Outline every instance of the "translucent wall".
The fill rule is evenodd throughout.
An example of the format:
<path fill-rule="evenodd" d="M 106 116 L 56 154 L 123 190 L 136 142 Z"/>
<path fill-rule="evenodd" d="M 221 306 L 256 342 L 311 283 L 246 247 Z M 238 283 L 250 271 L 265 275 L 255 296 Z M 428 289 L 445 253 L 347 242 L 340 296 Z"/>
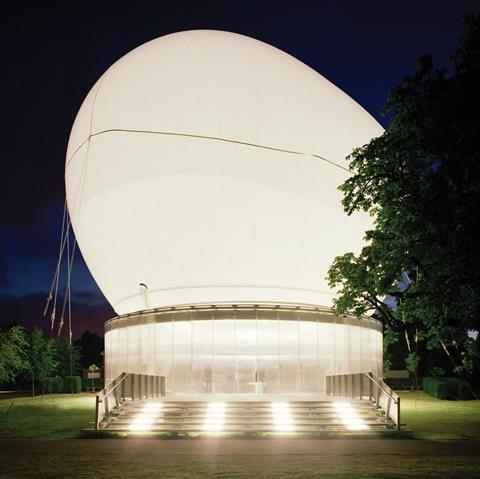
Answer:
<path fill-rule="evenodd" d="M 142 324 L 141 319 L 126 325 L 119 320 L 110 323 L 106 333 L 106 362 L 108 381 L 122 372 L 162 375 L 167 377 L 167 391 L 171 393 L 242 394 L 271 394 L 325 393 L 325 376 L 333 374 L 345 374 L 371 371 L 382 376 L 382 331 L 376 324 L 364 324 L 357 320 L 346 323 L 321 320 L 249 319 L 174 319 L 164 322 L 146 321 Z"/>

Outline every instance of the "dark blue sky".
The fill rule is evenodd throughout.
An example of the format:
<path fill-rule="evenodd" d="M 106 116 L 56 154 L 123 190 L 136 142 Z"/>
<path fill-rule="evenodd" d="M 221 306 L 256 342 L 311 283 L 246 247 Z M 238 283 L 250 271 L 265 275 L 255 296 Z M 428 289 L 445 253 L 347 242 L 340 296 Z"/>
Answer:
<path fill-rule="evenodd" d="M 3 310 L 1 322 L 20 321 L 30 325 L 44 323 L 41 312 L 54 270 L 58 248 L 64 193 L 64 160 L 69 132 L 77 111 L 92 85 L 109 66 L 128 51 L 149 40 L 175 31 L 203 28 L 228 30 L 248 35 L 271 44 L 293 55 L 325 76 L 357 101 L 384 125 L 380 112 L 390 89 L 399 83 L 404 75 L 412 72 L 417 58 L 426 53 L 432 53 L 437 66 L 447 66 L 449 56 L 459 43 L 465 13 L 480 11 L 478 1 L 354 2 L 331 1 L 309 2 L 172 2 L 139 0 L 132 2 L 41 2 L 5 7 L 1 18 L 2 72 L 0 76 L 2 98 L 2 143 L 0 203 L 0 305 Z M 73 283 L 74 305 L 74 330 L 77 335 L 86 328 L 102 331 L 103 323 L 112 313 L 78 254 L 74 267 Z"/>

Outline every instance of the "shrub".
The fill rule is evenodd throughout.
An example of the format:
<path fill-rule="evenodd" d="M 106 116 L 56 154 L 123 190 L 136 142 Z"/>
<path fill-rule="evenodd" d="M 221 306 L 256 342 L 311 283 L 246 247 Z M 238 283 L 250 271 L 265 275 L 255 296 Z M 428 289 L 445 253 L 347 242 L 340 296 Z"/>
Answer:
<path fill-rule="evenodd" d="M 46 377 L 45 379 L 44 377 L 43 384 L 44 392 L 47 394 L 51 394 L 53 391 L 53 383 L 55 378 L 51 377 Z"/>
<path fill-rule="evenodd" d="M 459 399 L 461 400 L 472 399 L 472 395 L 467 383 L 463 380 L 455 377 L 447 377 L 443 379 L 446 384 L 447 390 L 447 395 L 448 399 Z"/>
<path fill-rule="evenodd" d="M 64 391 L 64 379 L 60 377 L 54 377 L 56 378 L 52 378 L 52 388 L 51 392 L 54 393 L 63 393 Z"/>
<path fill-rule="evenodd" d="M 80 393 L 82 389 L 82 384 L 81 377 L 79 376 L 66 376 L 64 379 L 64 383 L 63 392 L 68 393 Z"/>
<path fill-rule="evenodd" d="M 422 387 L 423 391 L 430 395 L 439 399 L 447 399 L 447 387 L 445 382 L 436 378 L 432 377 L 424 377 L 422 381 Z"/>

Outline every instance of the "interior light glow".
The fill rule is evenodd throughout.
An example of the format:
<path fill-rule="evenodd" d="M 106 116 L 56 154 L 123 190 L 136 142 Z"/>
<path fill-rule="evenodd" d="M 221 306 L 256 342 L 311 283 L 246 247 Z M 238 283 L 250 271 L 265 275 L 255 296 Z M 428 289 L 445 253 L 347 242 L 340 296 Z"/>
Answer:
<path fill-rule="evenodd" d="M 226 404 L 217 402 L 215 403 L 208 403 L 207 410 L 204 418 L 203 425 L 203 430 L 207 432 L 218 432 L 223 430 L 226 412 Z"/>
<path fill-rule="evenodd" d="M 345 402 L 334 402 L 333 406 L 342 423 L 346 426 L 348 430 L 366 430 L 371 428 L 364 423 L 358 413 L 355 409 L 352 404 Z"/>
<path fill-rule="evenodd" d="M 162 411 L 163 407 L 163 403 L 147 403 L 142 407 L 141 412 L 135 415 L 135 416 L 129 425 L 129 431 L 140 432 L 150 431 L 153 425 Z"/>
<path fill-rule="evenodd" d="M 106 336 L 110 378 L 137 365 L 138 358 L 149 364 L 156 364 L 155 374 L 175 377 L 175 382 L 169 382 L 173 393 L 203 394 L 213 391 L 221 391 L 225 394 L 232 393 L 260 394 L 268 389 L 266 377 L 277 378 L 275 382 L 278 394 L 287 394 L 290 387 L 296 381 L 299 364 L 299 350 L 306 369 L 322 371 L 341 360 L 340 351 L 347 350 L 353 364 L 366 359 L 366 354 L 375 351 L 381 363 L 381 343 L 374 342 L 369 333 L 382 336 L 379 331 L 369 331 L 363 327 L 324 323 L 283 320 L 279 326 L 276 319 L 258 319 L 257 327 L 254 319 L 242 319 L 236 327 L 234 319 L 223 319 L 212 329 L 212 319 L 205 320 L 197 318 L 194 323 L 195 327 L 188 327 L 180 321 L 148 324 L 148 316 L 132 318 L 141 323 L 107 332 Z M 210 358 L 215 357 L 219 368 L 226 373 L 212 376 L 213 383 L 208 386 L 204 379 L 210 377 L 208 362 L 198 361 L 189 354 L 192 349 L 204 352 Z M 255 369 L 250 361 L 247 375 L 243 365 L 252 358 L 251 353 L 246 354 L 255 343 L 254 353 L 265 366 L 261 374 L 257 374 L 257 384 L 253 381 Z M 270 418 L 270 402 L 275 401 L 289 401 L 288 396 L 266 399 L 267 412 Z M 265 355 L 271 348 L 286 353 L 273 360 L 270 354 Z M 225 401 L 225 396 L 206 398 L 205 408 L 209 401 Z M 336 338 L 338 347 L 334 351 L 328 348 L 333 340 L 331 334 Z M 358 349 L 363 340 L 367 344 L 378 344 L 374 347 Z M 319 380 L 314 387 L 320 392 L 323 382 Z M 165 347 L 154 347 L 158 339 Z M 278 373 L 285 363 L 285 374 Z M 188 373 L 182 364 L 190 364 Z M 370 365 L 371 370 L 378 372 L 375 365 Z M 353 339 L 358 337 L 362 340 L 357 344 Z M 321 355 L 324 350 L 332 354 Z M 151 401 L 161 401 L 155 397 Z M 318 337 L 318 356 L 316 345 Z M 174 347 L 181 343 L 183 347 Z M 343 397 L 338 400 L 346 401 Z"/>
<path fill-rule="evenodd" d="M 361 248 L 364 231 L 371 229 L 371 218 L 363 213 L 353 219 L 344 214 L 336 186 L 347 178 L 345 155 L 383 133 L 382 127 L 350 97 L 303 63 L 269 45 L 246 36 L 223 31 L 195 30 L 168 34 L 137 47 L 102 74 L 102 81 L 96 82 L 75 118 L 68 146 L 65 177 L 69 212 L 83 255 L 99 286 L 119 315 L 168 305 L 237 302 L 304 303 L 331 306 L 334 295 L 325 278 L 331 257 Z M 338 162 L 338 167 L 310 158 L 315 153 Z M 275 173 L 280 163 L 288 169 L 288 183 Z M 290 233 L 294 231 L 305 231 L 300 249 Z M 211 170 L 212 158 L 218 158 L 222 174 Z M 216 191 L 225 191 L 224 201 L 214 201 Z M 143 353 L 135 358 L 137 369 L 145 357 Z M 271 237 L 275 239 L 276 254 L 272 254 Z M 181 257 L 183 268 L 172 259 Z M 272 221 L 282 211 L 282 221 Z M 288 85 L 288 100 L 284 94 L 284 85 Z M 88 157 L 88 175 L 83 169 Z M 291 149 L 306 155 L 292 155 Z M 151 220 L 161 214 L 162 221 Z M 310 221 L 317 216 L 325 221 Z M 163 158 L 153 164 L 151 158 Z"/>
<path fill-rule="evenodd" d="M 282 432 L 290 432 L 294 431 L 294 423 L 293 418 L 291 412 L 289 403 L 283 402 L 272 402 L 271 405 L 272 417 L 275 431 Z"/>

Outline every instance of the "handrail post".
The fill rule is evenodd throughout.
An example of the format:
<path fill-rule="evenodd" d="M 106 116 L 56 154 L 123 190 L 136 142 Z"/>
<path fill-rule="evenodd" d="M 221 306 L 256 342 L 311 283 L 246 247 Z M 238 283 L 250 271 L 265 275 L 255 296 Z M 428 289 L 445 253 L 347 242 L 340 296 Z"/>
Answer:
<path fill-rule="evenodd" d="M 400 397 L 398 397 L 396 407 L 397 405 L 397 429 L 399 432 L 400 428 Z"/>
<path fill-rule="evenodd" d="M 108 417 L 109 413 L 109 406 L 108 395 L 106 395 L 103 400 L 104 404 L 104 416 L 102 417 Z"/>
<path fill-rule="evenodd" d="M 98 395 L 96 397 L 95 416 L 95 430 L 98 430 L 99 428 L 99 421 L 100 423 L 99 416 L 99 407 L 100 399 Z"/>
<path fill-rule="evenodd" d="M 118 388 L 115 388 L 114 391 L 115 406 L 118 408 L 119 404 L 119 393 Z M 118 382 L 114 385 L 116 386 L 118 383 Z"/>

